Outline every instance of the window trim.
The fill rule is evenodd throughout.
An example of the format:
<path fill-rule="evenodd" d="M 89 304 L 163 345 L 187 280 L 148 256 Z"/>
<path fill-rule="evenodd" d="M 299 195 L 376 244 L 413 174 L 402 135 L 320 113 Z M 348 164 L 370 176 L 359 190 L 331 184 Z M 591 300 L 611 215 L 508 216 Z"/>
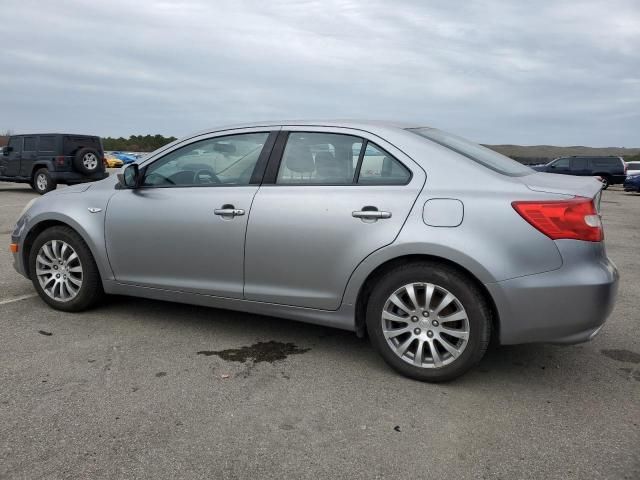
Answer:
<path fill-rule="evenodd" d="M 412 181 L 414 174 L 413 170 L 386 150 L 374 142 L 360 135 L 344 132 L 305 130 L 281 130 L 278 135 L 278 138 L 269 158 L 269 163 L 262 184 L 281 187 L 316 187 L 320 186 L 343 187 L 377 187 L 382 186 L 389 187 L 406 186 Z M 360 139 L 362 142 L 357 164 L 352 182 L 348 183 L 305 183 L 301 182 L 291 183 L 277 183 L 277 177 L 283 158 L 284 152 L 290 133 L 295 133 L 338 135 L 354 137 Z M 401 165 L 409 172 L 409 176 L 405 183 L 372 183 L 364 184 L 358 183 L 365 152 L 369 142 Z"/>
<path fill-rule="evenodd" d="M 279 132 L 275 130 L 254 131 L 211 136 L 206 138 L 200 138 L 188 143 L 182 144 L 147 163 L 140 170 L 140 185 L 136 188 L 142 190 L 163 188 L 220 188 L 260 186 L 264 175 L 268 160 Z M 179 150 L 199 142 L 228 137 L 244 135 L 259 134 L 264 134 L 268 134 L 261 152 L 257 160 L 250 178 L 249 183 L 240 185 L 236 184 L 201 184 L 179 185 L 143 185 L 144 179 L 150 166 Z"/>

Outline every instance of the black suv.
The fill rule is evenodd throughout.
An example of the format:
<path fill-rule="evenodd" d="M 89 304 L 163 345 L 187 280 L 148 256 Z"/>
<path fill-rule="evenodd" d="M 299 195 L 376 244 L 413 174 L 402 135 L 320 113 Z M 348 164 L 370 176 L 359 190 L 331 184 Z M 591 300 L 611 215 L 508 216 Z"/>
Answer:
<path fill-rule="evenodd" d="M 100 180 L 108 176 L 104 164 L 104 153 L 100 137 L 94 136 L 66 134 L 10 135 L 7 146 L 3 148 L 0 158 L 0 181 L 24 183 L 29 183 L 36 192 L 43 194 L 55 189 L 58 183 L 67 185 Z"/>
<path fill-rule="evenodd" d="M 611 156 L 572 156 L 558 158 L 545 165 L 531 167 L 538 171 L 552 173 L 582 176 L 596 176 L 601 177 L 604 190 L 610 185 L 624 183 L 626 176 L 626 165 L 621 157 Z"/>

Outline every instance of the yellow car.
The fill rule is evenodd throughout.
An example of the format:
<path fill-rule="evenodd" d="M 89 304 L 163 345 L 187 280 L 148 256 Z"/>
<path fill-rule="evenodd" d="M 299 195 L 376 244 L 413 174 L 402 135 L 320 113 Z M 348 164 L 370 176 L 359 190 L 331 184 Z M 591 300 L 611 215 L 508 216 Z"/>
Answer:
<path fill-rule="evenodd" d="M 107 168 L 119 168 L 123 166 L 123 161 L 113 156 L 109 155 L 105 155 L 105 161 Z"/>

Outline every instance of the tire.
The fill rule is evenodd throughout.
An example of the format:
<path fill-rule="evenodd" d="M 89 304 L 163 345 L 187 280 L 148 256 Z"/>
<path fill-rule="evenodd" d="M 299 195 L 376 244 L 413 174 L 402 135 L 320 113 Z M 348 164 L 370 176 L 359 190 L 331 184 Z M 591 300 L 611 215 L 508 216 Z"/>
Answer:
<path fill-rule="evenodd" d="M 56 182 L 52 178 L 46 168 L 41 168 L 35 172 L 33 176 L 31 185 L 34 190 L 41 195 L 43 195 L 48 192 L 54 190 L 57 186 Z"/>
<path fill-rule="evenodd" d="M 96 150 L 89 148 L 83 148 L 78 151 L 75 156 L 73 162 L 75 168 L 80 172 L 86 174 L 92 174 L 99 171 L 102 160 Z"/>
<path fill-rule="evenodd" d="M 604 190 L 608 189 L 611 184 L 611 178 L 607 175 L 601 175 L 602 186 L 602 190 Z"/>
<path fill-rule="evenodd" d="M 479 362 L 486 352 L 491 336 L 491 313 L 484 295 L 467 276 L 447 265 L 437 262 L 420 262 L 399 266 L 385 274 L 373 287 L 366 310 L 366 323 L 370 339 L 374 347 L 391 367 L 403 375 L 420 381 L 435 382 L 449 381 L 462 375 Z M 407 287 L 411 285 L 419 308 L 412 308 L 405 303 L 408 315 L 399 310 L 391 299 L 393 295 L 412 304 Z M 453 300 L 438 315 L 439 303 L 445 304 L 452 294 Z M 415 354 L 422 340 L 423 349 L 418 361 Z M 431 290 L 430 308 L 424 308 L 426 298 Z M 403 317 L 401 322 L 389 321 L 398 317 Z M 448 316 L 462 320 L 443 320 Z M 382 325 L 390 338 L 386 338 Z M 406 349 L 402 355 L 396 351 Z M 436 348 L 436 355 L 431 351 Z M 397 333 L 406 329 L 405 333 Z M 445 341 L 449 347 L 445 349 Z"/>
<path fill-rule="evenodd" d="M 34 242 L 29 255 L 29 270 L 33 285 L 41 298 L 49 305 L 55 309 L 70 312 L 78 312 L 89 308 L 101 300 L 104 294 L 98 269 L 90 250 L 82 238 L 70 227 L 56 226 L 45 230 L 39 235 Z M 78 258 L 73 258 L 74 253 Z M 75 294 L 71 294 L 75 288 Z"/>

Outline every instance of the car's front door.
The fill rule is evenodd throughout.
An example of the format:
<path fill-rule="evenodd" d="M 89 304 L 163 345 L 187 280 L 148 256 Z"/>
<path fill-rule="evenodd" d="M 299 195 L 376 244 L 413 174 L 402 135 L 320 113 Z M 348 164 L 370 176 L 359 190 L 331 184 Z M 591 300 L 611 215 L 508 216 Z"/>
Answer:
<path fill-rule="evenodd" d="M 9 154 L 3 157 L 6 163 L 5 164 L 4 171 L 3 175 L 10 176 L 17 176 L 19 173 L 22 154 L 23 141 L 23 137 L 11 137 L 8 145 L 10 148 Z"/>
<path fill-rule="evenodd" d="M 570 165 L 570 158 L 561 158 L 556 160 L 549 166 L 548 173 L 567 174 L 571 174 Z"/>
<path fill-rule="evenodd" d="M 117 282 L 179 291 L 242 299 L 243 287 L 244 243 L 247 223 L 253 198 L 258 188 L 270 149 L 277 134 L 266 131 L 243 131 L 238 133 L 228 132 L 223 135 L 195 140 L 143 165 L 140 170 L 142 180 L 139 188 L 120 190 L 111 198 L 107 209 L 105 230 L 108 256 Z"/>
<path fill-rule="evenodd" d="M 358 131 L 300 127 L 289 128 L 288 139 L 282 132 L 277 143 L 262 186 L 255 197 L 247 231 L 245 266 L 245 297 L 251 300 L 329 310 L 337 309 L 350 276 L 359 263 L 376 250 L 394 241 L 407 217 L 425 181 L 425 172 L 399 150 L 378 138 Z M 275 158 L 283 150 L 282 159 Z"/>

